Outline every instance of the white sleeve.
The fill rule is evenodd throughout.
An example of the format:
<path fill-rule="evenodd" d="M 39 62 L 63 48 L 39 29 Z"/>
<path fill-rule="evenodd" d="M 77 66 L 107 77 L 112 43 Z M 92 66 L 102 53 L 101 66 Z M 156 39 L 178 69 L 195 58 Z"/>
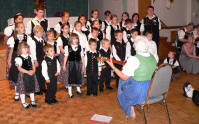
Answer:
<path fill-rule="evenodd" d="M 57 59 L 57 72 L 60 73 L 61 67 L 59 61 Z"/>
<path fill-rule="evenodd" d="M 50 79 L 48 73 L 47 64 L 45 60 L 43 60 L 42 63 L 42 74 L 45 79 L 45 80 L 49 80 Z"/>
<path fill-rule="evenodd" d="M 175 67 L 179 66 L 179 63 L 177 59 L 174 65 Z"/>
<path fill-rule="evenodd" d="M 114 45 L 112 45 L 113 58 L 114 58 L 119 61 L 121 61 L 117 54 L 116 50 Z"/>
<path fill-rule="evenodd" d="M 57 33 L 61 33 L 61 28 L 59 23 L 57 24 L 56 24 L 54 29 Z"/>
<path fill-rule="evenodd" d="M 65 52 L 64 55 L 67 56 L 69 55 L 68 48 L 68 46 L 65 46 L 64 49 Z"/>
<path fill-rule="evenodd" d="M 32 28 L 31 21 L 31 20 L 27 23 L 26 28 L 26 34 L 30 35 L 31 33 Z"/>
<path fill-rule="evenodd" d="M 185 33 L 183 30 L 179 30 L 181 31 L 178 31 L 178 38 L 180 39 L 184 39 Z"/>
<path fill-rule="evenodd" d="M 111 40 L 111 27 L 109 25 L 106 29 L 106 38 L 109 40 Z"/>
<path fill-rule="evenodd" d="M 129 42 L 127 42 L 126 49 L 126 56 L 128 59 L 131 55 L 131 46 Z"/>
<path fill-rule="evenodd" d="M 16 57 L 15 60 L 15 64 L 18 68 L 18 66 L 22 66 L 23 62 L 22 64 L 22 59 L 20 57 Z"/>
<path fill-rule="evenodd" d="M 4 31 L 4 35 L 6 35 L 8 37 L 12 35 L 13 31 L 11 28 L 11 26 L 10 28 L 9 26 L 5 28 Z"/>
<path fill-rule="evenodd" d="M 84 58 L 85 64 L 85 68 L 87 68 L 87 64 L 88 60 L 87 61 L 88 57 L 87 59 L 87 53 L 86 51 Z"/>
<path fill-rule="evenodd" d="M 123 73 L 128 76 L 134 76 L 134 74 L 135 70 L 139 67 L 140 63 L 138 59 L 134 56 L 133 56 L 129 58 L 128 58 L 126 63 L 123 67 L 122 73 Z"/>
<path fill-rule="evenodd" d="M 49 28 L 53 28 L 54 27 L 50 27 L 49 20 L 45 19 L 47 20 L 48 28 L 47 26 L 47 31 L 51 29 Z"/>
<path fill-rule="evenodd" d="M 63 46 L 63 43 L 61 38 L 60 36 L 57 40 L 57 44 L 58 48 L 59 46 Z"/>
<path fill-rule="evenodd" d="M 105 25 L 104 20 L 102 23 L 101 30 L 104 31 L 105 29 Z"/>
<path fill-rule="evenodd" d="M 126 37 L 128 37 L 126 31 L 123 31 L 123 39 L 126 44 L 128 42 L 128 38 Z"/>
<path fill-rule="evenodd" d="M 163 62 L 164 64 L 168 63 L 167 60 L 167 58 L 163 60 L 165 61 Z"/>
<path fill-rule="evenodd" d="M 37 60 L 36 55 L 36 44 L 35 43 L 29 35 L 27 39 L 28 41 L 27 42 L 30 48 L 30 52 L 32 56 L 33 61 L 34 60 Z"/>
<path fill-rule="evenodd" d="M 142 19 L 141 23 L 140 32 L 143 32 L 144 30 L 144 20 Z"/>
<path fill-rule="evenodd" d="M 84 51 L 82 47 L 81 49 L 81 53 L 80 54 L 82 58 L 84 55 L 84 53 L 88 52 L 87 51 L 87 50 Z"/>
<path fill-rule="evenodd" d="M 159 18 L 158 17 L 159 26 L 159 30 L 161 30 L 161 22 Z"/>
<path fill-rule="evenodd" d="M 15 42 L 13 37 L 10 37 L 7 42 L 8 47 L 13 48 L 14 48 L 14 46 Z"/>

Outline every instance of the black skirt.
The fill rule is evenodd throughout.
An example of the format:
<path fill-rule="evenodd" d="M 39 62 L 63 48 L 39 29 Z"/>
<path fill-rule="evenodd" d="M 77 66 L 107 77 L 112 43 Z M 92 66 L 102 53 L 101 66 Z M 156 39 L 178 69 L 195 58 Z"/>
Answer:
<path fill-rule="evenodd" d="M 18 75 L 19 72 L 17 66 L 15 64 L 15 58 L 17 57 L 17 53 L 14 51 L 13 51 L 11 63 L 12 64 L 9 71 L 9 75 L 8 79 L 13 82 L 16 83 L 17 83 Z"/>

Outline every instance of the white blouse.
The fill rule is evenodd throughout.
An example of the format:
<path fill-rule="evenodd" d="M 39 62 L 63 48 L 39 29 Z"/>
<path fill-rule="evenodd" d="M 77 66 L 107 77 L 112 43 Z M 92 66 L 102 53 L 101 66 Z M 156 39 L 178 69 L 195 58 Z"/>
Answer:
<path fill-rule="evenodd" d="M 148 49 L 149 53 L 151 53 L 155 58 L 158 64 L 159 58 L 157 52 L 157 46 L 155 42 L 154 41 L 150 41 L 148 42 L 149 48 Z"/>
<path fill-rule="evenodd" d="M 68 56 L 69 56 L 69 53 L 68 46 L 66 46 L 64 48 L 65 54 L 63 55 Z M 79 50 L 78 49 L 78 45 L 71 45 L 72 49 L 75 51 Z M 82 58 L 84 56 L 84 52 L 82 48 L 81 49 L 81 54 L 80 52 Z"/>
<path fill-rule="evenodd" d="M 16 57 L 15 60 L 15 64 L 18 68 L 18 66 L 22 66 L 23 62 L 21 58 L 20 57 Z M 28 59 L 28 56 L 30 55 L 26 54 L 22 54 L 21 56 L 26 59 Z M 32 64 L 33 64 L 33 60 L 30 54 Z"/>

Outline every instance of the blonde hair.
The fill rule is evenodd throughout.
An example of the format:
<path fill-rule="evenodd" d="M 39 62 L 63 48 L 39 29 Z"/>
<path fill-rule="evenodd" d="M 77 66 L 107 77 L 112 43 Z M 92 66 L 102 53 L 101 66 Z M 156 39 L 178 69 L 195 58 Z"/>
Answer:
<path fill-rule="evenodd" d="M 77 39 L 78 41 L 78 45 L 79 43 L 79 38 L 77 34 L 76 33 L 72 33 L 70 36 L 69 41 L 69 45 L 71 45 L 74 39 Z"/>
<path fill-rule="evenodd" d="M 54 51 L 54 46 L 53 46 L 49 44 L 48 44 L 44 46 L 43 49 L 43 50 L 45 53 L 46 55 L 48 53 L 49 49 L 53 49 Z"/>
<path fill-rule="evenodd" d="M 109 43 L 110 45 L 110 40 L 106 39 L 102 39 L 102 44 Z"/>
<path fill-rule="evenodd" d="M 35 27 L 34 25 L 33 32 L 34 34 L 38 32 L 44 32 L 44 30 L 42 26 L 38 25 L 36 25 Z"/>
<path fill-rule="evenodd" d="M 46 33 L 47 38 L 46 36 L 47 42 L 49 40 L 48 37 L 48 36 L 52 34 L 55 38 L 55 34 L 53 30 L 48 30 Z"/>
<path fill-rule="evenodd" d="M 81 24 L 82 25 L 80 21 L 76 21 L 74 24 L 74 26 L 75 28 L 77 24 Z"/>
<path fill-rule="evenodd" d="M 17 54 L 20 55 L 22 54 L 22 49 L 25 48 L 29 48 L 28 44 L 25 42 L 21 42 L 23 43 L 19 43 L 17 50 Z"/>

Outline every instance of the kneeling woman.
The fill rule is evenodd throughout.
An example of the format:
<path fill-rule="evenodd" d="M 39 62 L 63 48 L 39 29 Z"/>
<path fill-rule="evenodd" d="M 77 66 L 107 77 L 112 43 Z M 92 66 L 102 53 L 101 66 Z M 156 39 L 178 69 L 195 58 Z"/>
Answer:
<path fill-rule="evenodd" d="M 134 43 L 134 46 L 137 54 L 135 56 L 131 56 L 128 60 L 127 58 L 127 63 L 123 66 L 123 70 L 121 71 L 115 67 L 113 63 L 107 61 L 107 62 L 110 66 L 120 78 L 118 90 L 118 94 L 117 98 L 120 105 L 125 112 L 127 116 L 131 116 L 134 120 L 136 116 L 134 109 L 134 106 L 141 103 L 145 101 L 147 94 L 151 78 L 156 68 L 157 63 L 153 55 L 151 55 L 148 51 L 148 45 L 146 37 L 137 37 Z"/>

